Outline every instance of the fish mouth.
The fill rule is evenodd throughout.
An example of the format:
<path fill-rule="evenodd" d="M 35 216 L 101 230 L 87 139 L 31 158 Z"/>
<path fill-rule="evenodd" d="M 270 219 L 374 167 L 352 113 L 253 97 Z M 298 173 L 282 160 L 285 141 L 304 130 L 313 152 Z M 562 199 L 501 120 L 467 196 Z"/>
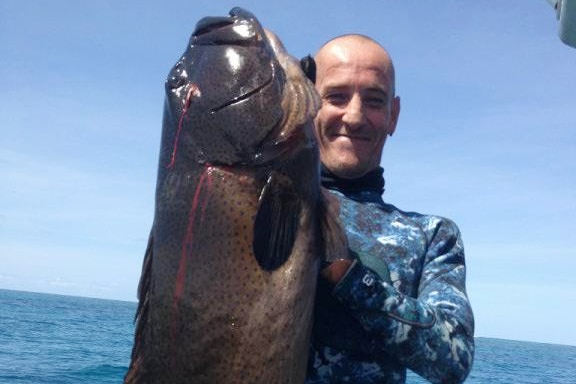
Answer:
<path fill-rule="evenodd" d="M 198 45 L 238 45 L 247 46 L 260 44 L 265 35 L 263 28 L 253 14 L 239 7 L 235 7 L 230 11 L 229 16 L 223 17 L 205 17 L 198 22 L 191 38 L 191 43 Z"/>
<path fill-rule="evenodd" d="M 169 107 L 176 131 L 173 148 L 179 147 L 178 138 L 183 134 L 182 144 L 189 147 L 190 158 L 200 163 L 235 165 L 255 165 L 276 157 L 278 147 L 285 147 L 275 142 L 288 140 L 281 135 L 286 114 L 283 105 L 286 92 L 287 76 L 277 54 L 284 52 L 252 14 L 239 8 L 233 8 L 227 16 L 216 16 L 206 17 L 198 21 L 183 55 L 168 75 L 166 91 L 170 101 Z M 173 164 L 173 155 L 169 165 Z"/>
<path fill-rule="evenodd" d="M 271 84 L 275 76 L 271 76 L 261 85 L 245 93 L 235 97 L 226 102 L 221 105 L 211 109 L 210 112 L 212 113 L 216 113 L 228 107 L 241 102 L 247 99 L 260 92 Z"/>
<path fill-rule="evenodd" d="M 262 26 L 253 14 L 239 7 L 235 7 L 229 12 L 229 16 L 221 17 L 206 17 L 202 19 L 197 23 L 196 28 L 192 35 L 191 43 L 197 45 L 221 45 L 252 46 L 262 45 L 264 41 L 269 41 Z M 260 85 L 217 106 L 210 109 L 210 113 L 216 113 L 228 107 L 241 102 L 259 93 L 271 84 L 274 79 L 274 74 Z M 273 67 L 273 73 L 276 71 Z M 274 66 L 274 62 L 270 65 Z"/>

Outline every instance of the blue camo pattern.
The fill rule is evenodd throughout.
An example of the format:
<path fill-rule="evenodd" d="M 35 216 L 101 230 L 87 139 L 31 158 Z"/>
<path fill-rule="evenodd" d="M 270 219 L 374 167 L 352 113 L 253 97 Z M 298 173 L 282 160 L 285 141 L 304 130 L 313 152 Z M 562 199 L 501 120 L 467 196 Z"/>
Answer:
<path fill-rule="evenodd" d="M 318 288 L 312 348 L 306 384 L 350 383 L 363 384 L 390 383 L 406 383 L 406 367 L 433 383 L 462 383 L 472 367 L 474 352 L 474 318 L 465 287 L 465 264 L 463 243 L 457 226 L 451 221 L 441 217 L 403 211 L 383 202 L 380 195 L 369 191 L 359 194 L 346 196 L 336 191 L 330 191 L 340 201 L 340 215 L 347 233 L 350 247 L 357 259 L 335 288 L 321 281 Z"/>

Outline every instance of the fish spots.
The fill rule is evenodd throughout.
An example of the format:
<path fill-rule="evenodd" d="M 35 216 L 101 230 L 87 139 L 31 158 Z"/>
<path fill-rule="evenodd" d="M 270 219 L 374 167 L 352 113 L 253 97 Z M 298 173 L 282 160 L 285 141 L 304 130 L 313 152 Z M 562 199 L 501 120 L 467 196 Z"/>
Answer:
<path fill-rule="evenodd" d="M 188 214 L 188 222 L 186 232 L 182 246 L 180 261 L 177 273 L 173 299 L 173 314 L 174 312 L 173 329 L 175 330 L 177 323 L 177 316 L 179 304 L 183 293 L 186 279 L 186 269 L 189 258 L 192 252 L 192 248 L 194 240 L 194 231 L 198 212 L 200 225 L 204 222 L 205 209 L 208 202 L 209 194 L 211 188 L 210 173 L 210 167 L 206 167 L 204 172 L 200 176 L 193 198 L 190 210 Z M 174 339 L 177 332 L 173 332 L 172 338 Z"/>
<path fill-rule="evenodd" d="M 240 318 L 236 317 L 232 316 L 234 317 L 230 317 L 227 322 L 229 325 L 229 329 L 233 332 L 241 330 L 242 326 L 241 328 Z"/>
<path fill-rule="evenodd" d="M 270 46 L 257 20 L 247 12 L 235 9 L 230 17 L 210 18 L 200 24 L 199 31 L 207 32 L 191 42 L 168 78 L 154 221 L 152 233 L 154 240 L 148 269 L 141 279 L 135 348 L 129 375 L 131 384 L 149 382 L 181 384 L 186 383 L 304 383 L 318 261 L 314 257 L 317 232 L 311 209 L 317 203 L 307 200 L 318 195 L 319 182 L 316 170 L 317 158 L 306 154 L 311 148 L 300 141 L 307 135 L 298 133 L 306 125 L 300 118 L 312 120 L 312 114 L 304 116 L 311 105 L 299 95 L 304 89 L 290 86 L 290 82 L 302 82 L 278 66 L 289 59 L 286 53 Z M 303 186 L 293 198 L 306 200 L 302 218 L 298 223 L 296 242 L 286 264 L 272 272 L 260 269 L 253 250 L 254 225 L 264 173 L 279 166 Z M 255 36 L 245 40 L 242 30 L 250 32 Z"/>

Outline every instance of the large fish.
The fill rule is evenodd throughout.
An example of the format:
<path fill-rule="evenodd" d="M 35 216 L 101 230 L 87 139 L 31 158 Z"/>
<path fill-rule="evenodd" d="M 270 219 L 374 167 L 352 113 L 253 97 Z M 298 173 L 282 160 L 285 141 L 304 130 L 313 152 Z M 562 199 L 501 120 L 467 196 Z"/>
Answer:
<path fill-rule="evenodd" d="M 136 330 L 131 363 L 124 383 L 243 383 L 304 383 L 316 283 L 321 254 L 340 259 L 347 254 L 345 241 L 323 198 L 319 182 L 318 152 L 311 125 L 319 104 L 313 85 L 304 76 L 297 61 L 286 53 L 278 39 L 264 30 L 256 18 L 244 9 L 233 8 L 228 17 L 208 17 L 199 21 L 185 52 L 168 75 L 154 219 L 140 282 Z"/>

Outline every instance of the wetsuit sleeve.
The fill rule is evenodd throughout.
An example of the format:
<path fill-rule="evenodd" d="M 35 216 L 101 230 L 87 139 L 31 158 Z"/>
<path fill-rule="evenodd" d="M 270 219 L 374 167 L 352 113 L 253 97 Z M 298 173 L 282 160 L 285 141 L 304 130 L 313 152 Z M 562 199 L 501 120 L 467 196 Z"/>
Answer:
<path fill-rule="evenodd" d="M 465 291 L 465 264 L 463 244 L 457 226 L 450 221 L 443 219 L 427 229 L 428 244 L 417 297 L 410 297 L 402 294 L 393 285 L 359 262 L 355 262 L 333 291 L 334 296 L 346 306 L 367 332 L 373 335 L 380 350 L 397 358 L 404 365 L 433 383 L 458 383 L 464 381 L 472 366 L 474 350 L 474 321 L 472 311 Z"/>

